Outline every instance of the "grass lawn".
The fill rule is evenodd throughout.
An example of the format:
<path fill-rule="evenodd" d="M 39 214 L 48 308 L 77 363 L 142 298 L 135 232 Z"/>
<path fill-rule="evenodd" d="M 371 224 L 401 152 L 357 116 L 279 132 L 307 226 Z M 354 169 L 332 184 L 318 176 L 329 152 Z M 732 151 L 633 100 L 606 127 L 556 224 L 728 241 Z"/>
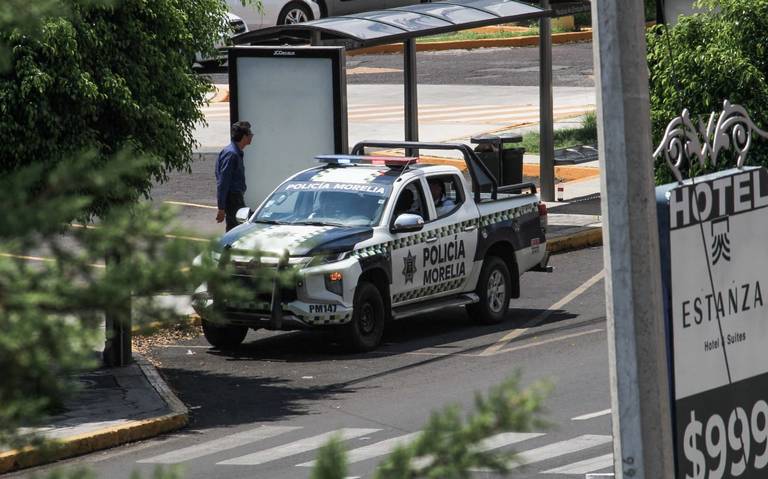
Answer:
<path fill-rule="evenodd" d="M 554 131 L 554 145 L 555 149 L 564 148 L 580 145 L 597 145 L 597 132 L 596 117 L 595 113 L 587 113 L 581 127 L 560 129 Z M 523 139 L 522 143 L 509 145 L 509 147 L 524 147 L 527 153 L 538 153 L 540 145 L 540 135 L 536 132 L 532 132 L 523 135 Z"/>
<path fill-rule="evenodd" d="M 532 27 L 523 31 L 506 31 L 500 30 L 497 32 L 478 32 L 471 30 L 467 30 L 454 33 L 437 35 L 419 38 L 417 39 L 417 43 L 443 42 L 448 41 L 476 40 L 485 39 L 498 39 L 519 37 L 526 36 L 537 36 L 539 33 L 538 28 Z M 567 30 L 553 27 L 552 33 L 562 33 L 570 30 Z"/>

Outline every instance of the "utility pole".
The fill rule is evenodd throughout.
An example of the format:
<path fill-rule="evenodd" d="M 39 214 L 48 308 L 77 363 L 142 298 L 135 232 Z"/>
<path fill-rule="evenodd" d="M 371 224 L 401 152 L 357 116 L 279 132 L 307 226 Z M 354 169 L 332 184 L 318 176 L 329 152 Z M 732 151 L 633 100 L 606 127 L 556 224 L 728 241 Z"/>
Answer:
<path fill-rule="evenodd" d="M 543 201 L 555 201 L 554 172 L 553 91 L 551 22 L 551 17 L 542 17 L 539 21 L 540 25 L 539 34 L 540 41 L 539 46 L 540 61 L 539 66 L 540 79 L 539 83 L 540 97 L 540 194 Z M 541 0 L 540 7 L 545 10 L 550 9 L 550 0 Z"/>
<path fill-rule="evenodd" d="M 592 0 L 592 10 L 598 113 L 598 138 L 600 159 L 604 245 L 604 262 L 606 270 L 606 301 L 615 469 L 617 478 L 654 479 L 674 477 L 667 357 L 665 345 L 658 230 L 654 189 L 650 125 L 650 110 L 643 2 L 632 0 Z"/>

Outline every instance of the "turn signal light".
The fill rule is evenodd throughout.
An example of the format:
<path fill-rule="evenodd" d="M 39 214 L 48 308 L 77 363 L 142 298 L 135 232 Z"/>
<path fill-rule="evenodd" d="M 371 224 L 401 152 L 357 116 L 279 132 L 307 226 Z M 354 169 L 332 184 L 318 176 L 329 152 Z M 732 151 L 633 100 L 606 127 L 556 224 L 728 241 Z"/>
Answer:
<path fill-rule="evenodd" d="M 335 271 L 337 272 L 332 272 L 328 274 L 328 280 L 333 282 L 337 282 L 343 280 L 343 276 L 341 272 Z"/>

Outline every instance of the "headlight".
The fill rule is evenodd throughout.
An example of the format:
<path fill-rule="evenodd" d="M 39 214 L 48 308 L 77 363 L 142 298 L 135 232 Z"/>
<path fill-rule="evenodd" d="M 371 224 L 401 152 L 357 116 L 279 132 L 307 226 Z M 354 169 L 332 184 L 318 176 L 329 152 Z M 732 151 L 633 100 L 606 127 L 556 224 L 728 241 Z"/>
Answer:
<path fill-rule="evenodd" d="M 347 258 L 352 252 L 343 252 L 341 253 L 336 253 L 328 255 L 320 255 L 312 257 L 312 259 L 309 266 L 318 266 L 333 263 Z"/>

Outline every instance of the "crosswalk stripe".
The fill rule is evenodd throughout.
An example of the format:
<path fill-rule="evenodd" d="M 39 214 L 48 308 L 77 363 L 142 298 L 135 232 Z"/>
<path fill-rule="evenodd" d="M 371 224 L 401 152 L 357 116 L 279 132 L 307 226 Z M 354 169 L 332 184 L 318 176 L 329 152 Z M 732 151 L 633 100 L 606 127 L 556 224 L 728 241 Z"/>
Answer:
<path fill-rule="evenodd" d="M 512 468 L 556 458 L 562 456 L 591 448 L 611 442 L 613 438 L 609 435 L 583 435 L 572 439 L 558 442 L 537 448 L 525 451 L 521 451 L 518 455 L 515 462 L 508 466 Z M 477 472 L 489 472 L 488 468 L 473 468 L 472 471 Z"/>
<path fill-rule="evenodd" d="M 612 441 L 612 436 L 608 435 L 583 435 L 572 439 L 551 444 L 530 450 L 521 452 L 519 457 L 524 464 L 530 464 L 577 452 L 608 443 Z"/>
<path fill-rule="evenodd" d="M 276 436 L 293 430 L 300 429 L 300 427 L 278 426 L 262 426 L 258 428 L 230 435 L 217 439 L 209 441 L 148 458 L 137 461 L 139 463 L 172 464 L 176 464 L 203 456 L 212 454 L 231 449 Z"/>
<path fill-rule="evenodd" d="M 421 433 L 415 432 L 392 438 L 383 441 L 358 448 L 347 452 L 347 462 L 350 464 L 389 454 L 399 445 L 408 443 Z M 296 465 L 298 467 L 314 467 L 315 460 Z"/>
<path fill-rule="evenodd" d="M 598 471 L 613 466 L 613 453 L 607 454 L 577 462 L 564 466 L 544 471 L 544 474 L 585 474 Z"/>
<path fill-rule="evenodd" d="M 321 446 L 331 438 L 336 435 L 340 436 L 342 440 L 347 440 L 376 432 L 381 429 L 359 428 L 345 428 L 304 439 L 239 457 L 227 460 L 217 463 L 217 465 L 258 465 L 292 456 L 315 449 Z"/>
<path fill-rule="evenodd" d="M 479 446 L 479 450 L 484 452 L 521 442 L 538 437 L 543 436 L 545 433 L 521 433 L 510 432 L 506 433 L 501 433 L 490 437 L 481 442 Z"/>
<path fill-rule="evenodd" d="M 572 421 L 582 421 L 591 419 L 602 416 L 607 415 L 611 413 L 611 409 L 607 409 L 596 412 L 587 414 L 586 414 L 572 418 Z"/>

